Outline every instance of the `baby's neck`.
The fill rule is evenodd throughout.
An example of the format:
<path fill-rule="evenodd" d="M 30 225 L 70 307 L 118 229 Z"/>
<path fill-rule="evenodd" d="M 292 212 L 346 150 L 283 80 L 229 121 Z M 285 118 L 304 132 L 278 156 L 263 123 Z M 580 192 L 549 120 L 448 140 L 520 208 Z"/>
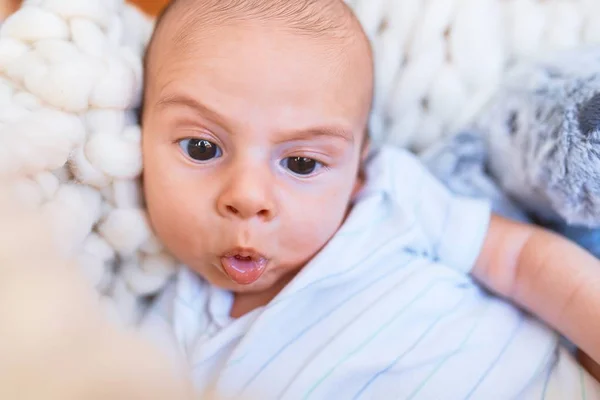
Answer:
<path fill-rule="evenodd" d="M 270 288 L 264 291 L 247 293 L 234 293 L 234 301 L 229 315 L 233 318 L 239 318 L 252 311 L 258 308 L 265 306 L 275 298 L 294 277 L 295 273 L 283 278 Z"/>

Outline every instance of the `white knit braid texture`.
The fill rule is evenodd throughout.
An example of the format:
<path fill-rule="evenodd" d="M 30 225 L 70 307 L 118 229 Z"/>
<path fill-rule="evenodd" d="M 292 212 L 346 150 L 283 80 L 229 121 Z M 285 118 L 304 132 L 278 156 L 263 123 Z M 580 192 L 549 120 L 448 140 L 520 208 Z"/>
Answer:
<path fill-rule="evenodd" d="M 348 4 L 353 8 L 372 42 L 376 60 L 376 88 L 375 107 L 371 125 L 373 138 L 378 142 L 396 144 L 420 152 L 444 136 L 455 132 L 470 121 L 496 88 L 508 64 L 516 57 L 530 56 L 542 52 L 600 43 L 600 25 L 596 22 L 600 11 L 600 1 L 594 0 L 347 0 Z"/>
<path fill-rule="evenodd" d="M 61 248 L 77 258 L 93 286 L 102 294 L 125 323 L 133 323 L 137 319 L 139 299 L 160 289 L 173 271 L 175 263 L 152 235 L 144 210 L 139 177 L 142 169 L 141 148 L 141 131 L 135 116 L 135 109 L 139 106 L 142 81 L 142 55 L 153 28 L 152 21 L 121 0 L 31 0 L 4 22 L 0 34 L 0 174 L 19 177 L 16 187 L 25 202 L 42 207 L 54 221 L 57 240 Z"/>

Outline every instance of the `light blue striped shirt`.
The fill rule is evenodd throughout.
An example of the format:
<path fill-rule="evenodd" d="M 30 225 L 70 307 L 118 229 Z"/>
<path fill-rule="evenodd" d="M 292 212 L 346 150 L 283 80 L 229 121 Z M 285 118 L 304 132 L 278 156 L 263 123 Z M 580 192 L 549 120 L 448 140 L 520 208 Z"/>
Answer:
<path fill-rule="evenodd" d="M 173 354 L 191 376 L 199 391 L 214 391 L 225 398 L 266 399 L 576 399 L 600 399 L 600 387 L 575 361 L 571 355 L 560 343 L 558 335 L 533 318 L 484 291 L 468 275 L 480 251 L 489 221 L 490 209 L 486 203 L 454 196 L 432 177 L 415 157 L 403 150 L 386 148 L 376 153 L 367 166 L 368 183 L 346 222 L 330 242 L 271 303 L 238 319 L 229 319 L 232 294 L 210 286 L 187 269 L 182 269 L 148 314 L 141 329 Z"/>

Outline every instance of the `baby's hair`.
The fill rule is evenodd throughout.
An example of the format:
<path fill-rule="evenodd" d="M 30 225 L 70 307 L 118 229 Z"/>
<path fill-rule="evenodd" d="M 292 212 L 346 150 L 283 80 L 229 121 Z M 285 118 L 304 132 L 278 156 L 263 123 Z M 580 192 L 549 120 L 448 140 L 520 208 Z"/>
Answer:
<path fill-rule="evenodd" d="M 156 38 L 165 22 L 172 14 L 177 12 L 181 17 L 177 22 L 171 37 L 170 45 L 174 47 L 185 47 L 193 42 L 196 32 L 204 26 L 223 26 L 231 23 L 251 21 L 275 23 L 280 30 L 311 37 L 320 38 L 338 39 L 347 41 L 352 39 L 357 32 L 366 39 L 360 23 L 351 10 L 342 0 L 172 0 L 163 10 L 156 20 L 154 33 L 148 46 L 145 61 L 147 63 Z"/>
<path fill-rule="evenodd" d="M 179 4 L 183 5 L 188 4 L 190 15 L 195 15 L 186 22 L 192 26 L 199 21 L 210 21 L 214 24 L 222 24 L 232 21 L 262 21 L 281 22 L 281 28 L 291 30 L 299 34 L 304 34 L 312 36 L 331 35 L 348 35 L 348 24 L 353 14 L 342 0 L 175 0 L 167 8 L 165 13 Z M 186 26 L 181 26 L 181 32 L 186 32 Z"/>

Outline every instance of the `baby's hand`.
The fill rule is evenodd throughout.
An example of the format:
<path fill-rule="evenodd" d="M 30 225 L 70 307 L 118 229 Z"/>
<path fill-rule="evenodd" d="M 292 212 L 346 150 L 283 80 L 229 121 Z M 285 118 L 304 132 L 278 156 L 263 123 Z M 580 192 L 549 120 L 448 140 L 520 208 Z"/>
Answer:
<path fill-rule="evenodd" d="M 583 249 L 563 237 L 537 227 L 514 222 L 495 216 L 491 220 L 487 237 L 480 255 L 472 272 L 473 276 L 486 287 L 501 296 L 505 297 L 531 312 L 546 322 L 569 339 L 596 362 L 600 361 L 600 283 L 600 261 Z"/>
<path fill-rule="evenodd" d="M 515 296 L 515 292 L 518 285 L 518 267 L 521 254 L 527 242 L 534 233 L 533 227 L 516 223 L 493 214 L 492 216 L 485 243 L 472 272 L 475 278 L 490 290 L 503 297 L 513 300 Z"/>

